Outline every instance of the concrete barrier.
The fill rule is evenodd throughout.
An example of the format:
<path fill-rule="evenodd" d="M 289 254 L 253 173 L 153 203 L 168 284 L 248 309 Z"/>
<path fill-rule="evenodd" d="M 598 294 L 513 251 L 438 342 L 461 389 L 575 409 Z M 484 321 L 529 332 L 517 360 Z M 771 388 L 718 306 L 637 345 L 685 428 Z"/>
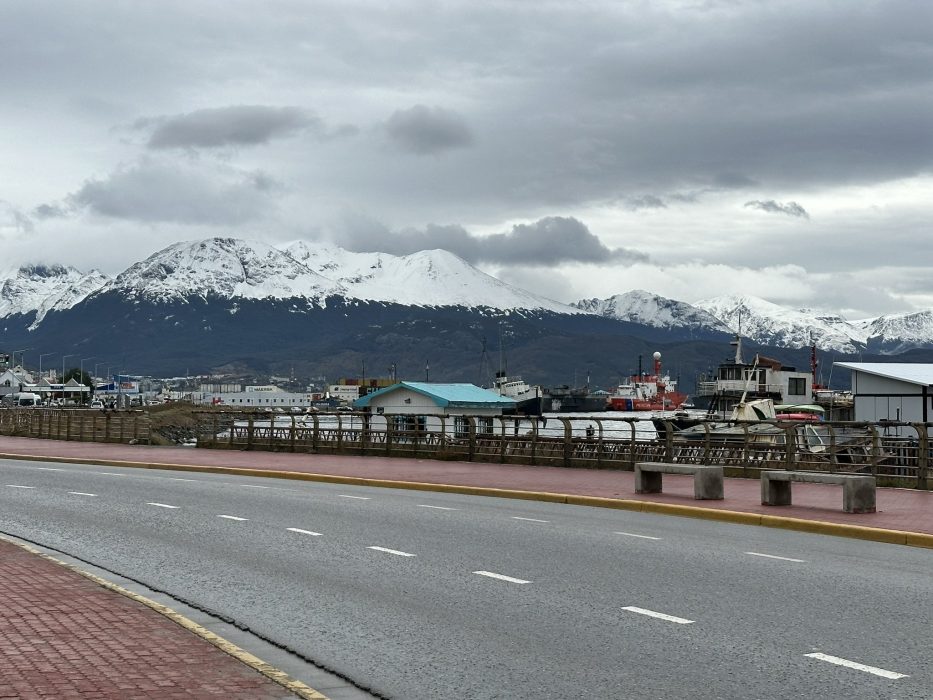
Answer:
<path fill-rule="evenodd" d="M 761 504 L 774 506 L 791 505 L 791 483 L 796 482 L 808 482 L 838 484 L 843 485 L 843 510 L 847 513 L 876 513 L 876 481 L 873 476 L 800 471 L 775 471 L 767 470 L 761 472 Z"/>
<path fill-rule="evenodd" d="M 680 464 L 657 462 L 637 462 L 634 467 L 636 493 L 662 493 L 662 474 L 689 474 L 694 476 L 694 494 L 696 500 L 720 500 L 724 499 L 723 470 L 722 466 L 710 465 Z"/>

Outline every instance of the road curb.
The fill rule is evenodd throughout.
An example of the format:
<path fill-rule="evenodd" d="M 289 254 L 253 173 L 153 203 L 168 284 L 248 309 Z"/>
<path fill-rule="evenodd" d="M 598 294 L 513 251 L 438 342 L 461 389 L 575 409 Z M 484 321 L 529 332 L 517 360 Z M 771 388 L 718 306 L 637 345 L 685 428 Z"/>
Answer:
<path fill-rule="evenodd" d="M 88 458 L 68 458 L 0 453 L 0 459 L 87 464 L 133 468 L 160 469 L 205 473 L 213 473 L 388 488 L 529 500 L 607 508 L 694 518 L 720 522 L 758 526 L 924 548 L 933 548 L 933 534 L 895 530 L 771 515 L 629 499 L 618 499 L 578 495 L 420 482 L 402 481 L 299 472 L 251 469 L 240 467 L 209 466 L 125 461 Z"/>
<path fill-rule="evenodd" d="M 287 674 L 168 607 L 122 587 L 98 576 L 43 552 L 31 546 L 0 534 L 0 539 L 72 571 L 105 588 L 141 604 L 151 609 L 198 636 L 239 661 L 249 666 L 270 680 L 294 693 L 298 697 L 308 700 L 329 700 L 326 696 L 302 682 L 292 678 Z"/>

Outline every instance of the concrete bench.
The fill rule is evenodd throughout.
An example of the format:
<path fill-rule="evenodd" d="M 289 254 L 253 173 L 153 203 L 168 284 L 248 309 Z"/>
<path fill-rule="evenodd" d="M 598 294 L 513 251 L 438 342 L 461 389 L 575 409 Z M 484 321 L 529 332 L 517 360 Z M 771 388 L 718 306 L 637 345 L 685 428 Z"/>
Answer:
<path fill-rule="evenodd" d="M 761 501 L 763 505 L 791 505 L 791 482 L 808 482 L 838 484 L 843 484 L 843 510 L 847 513 L 876 513 L 876 477 L 867 475 L 833 474 L 821 472 L 793 471 L 761 471 Z"/>
<path fill-rule="evenodd" d="M 636 493 L 662 493 L 662 474 L 689 474 L 694 476 L 694 491 L 695 499 L 702 500 L 720 500 L 724 498 L 723 481 L 723 466 L 687 464 L 678 464 L 655 462 L 640 462 L 635 464 L 635 487 Z"/>

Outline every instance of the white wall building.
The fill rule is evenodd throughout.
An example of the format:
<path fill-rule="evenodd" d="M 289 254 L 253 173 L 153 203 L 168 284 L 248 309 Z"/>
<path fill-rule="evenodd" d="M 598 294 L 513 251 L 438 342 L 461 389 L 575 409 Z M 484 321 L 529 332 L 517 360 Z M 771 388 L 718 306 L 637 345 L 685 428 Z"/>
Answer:
<path fill-rule="evenodd" d="M 854 420 L 874 422 L 884 420 L 911 422 L 929 422 L 933 417 L 933 364 L 909 363 L 880 363 L 836 362 L 835 365 L 852 371 L 851 385 L 854 402 Z"/>

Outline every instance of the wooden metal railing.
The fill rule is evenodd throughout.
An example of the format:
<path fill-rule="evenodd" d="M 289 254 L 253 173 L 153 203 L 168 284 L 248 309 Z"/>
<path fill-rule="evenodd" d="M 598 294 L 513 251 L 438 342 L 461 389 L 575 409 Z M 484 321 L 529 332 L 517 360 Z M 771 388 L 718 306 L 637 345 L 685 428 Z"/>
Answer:
<path fill-rule="evenodd" d="M 92 409 L 7 408 L 0 410 L 0 435 L 75 441 L 138 444 L 148 444 L 150 440 L 150 418 L 142 411 L 129 411 L 103 412 Z"/>
<path fill-rule="evenodd" d="M 693 434 L 680 432 L 673 423 L 635 418 L 597 417 L 582 418 L 505 416 L 496 418 L 427 416 L 421 426 L 408 416 L 337 413 L 317 413 L 302 415 L 196 411 L 200 447 L 429 458 L 433 459 L 632 470 L 638 460 L 725 465 L 738 475 L 756 476 L 760 469 L 800 469 L 874 474 L 883 483 L 929 489 L 929 466 L 931 461 L 930 424 L 808 423 L 772 422 L 758 423 L 704 423 Z"/>

